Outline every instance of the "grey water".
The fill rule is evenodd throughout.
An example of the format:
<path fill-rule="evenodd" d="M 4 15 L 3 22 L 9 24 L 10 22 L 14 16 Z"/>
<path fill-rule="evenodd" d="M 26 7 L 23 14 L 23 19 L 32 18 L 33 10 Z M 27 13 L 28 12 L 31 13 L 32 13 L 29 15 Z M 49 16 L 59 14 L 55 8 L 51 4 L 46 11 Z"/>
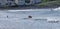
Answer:
<path fill-rule="evenodd" d="M 42 20 L 45 19 L 49 19 L 47 20 L 52 19 L 54 20 L 55 19 L 60 21 L 60 11 L 52 11 L 49 9 L 39 9 L 41 10 L 36 9 L 39 11 L 19 11 L 15 12 L 7 11 L 2 11 L 1 9 L 0 14 L 0 29 L 60 29 L 60 22 L 56 23 L 48 23 L 48 21 L 46 20 Z M 29 15 L 33 16 L 32 17 L 32 19 L 25 19 L 23 18 L 28 18 Z M 8 15 L 8 19 L 7 17 Z M 41 19 L 41 20 L 40 21 L 40 19 Z"/>

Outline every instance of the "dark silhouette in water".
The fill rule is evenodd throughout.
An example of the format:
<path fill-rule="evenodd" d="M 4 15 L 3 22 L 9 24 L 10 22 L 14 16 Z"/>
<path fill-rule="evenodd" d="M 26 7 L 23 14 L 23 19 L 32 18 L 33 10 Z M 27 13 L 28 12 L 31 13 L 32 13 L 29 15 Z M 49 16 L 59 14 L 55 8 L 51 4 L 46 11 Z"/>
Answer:
<path fill-rule="evenodd" d="M 8 16 L 7 17 L 8 19 Z"/>
<path fill-rule="evenodd" d="M 28 16 L 28 18 L 32 18 L 32 16 Z"/>
<path fill-rule="evenodd" d="M 24 18 L 24 19 L 28 19 L 32 18 L 32 16 L 28 16 L 28 18 Z"/>

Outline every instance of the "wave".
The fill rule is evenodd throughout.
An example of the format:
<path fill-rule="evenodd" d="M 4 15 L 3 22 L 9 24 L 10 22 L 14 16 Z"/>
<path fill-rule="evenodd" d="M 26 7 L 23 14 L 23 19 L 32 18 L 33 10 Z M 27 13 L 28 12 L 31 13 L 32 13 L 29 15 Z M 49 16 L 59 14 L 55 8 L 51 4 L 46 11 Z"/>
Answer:
<path fill-rule="evenodd" d="M 60 7 L 56 8 L 52 9 L 55 11 L 60 11 Z"/>
<path fill-rule="evenodd" d="M 47 9 L 25 9 L 21 10 L 17 9 L 19 10 L 7 10 L 10 12 L 14 12 L 25 11 L 50 11 Z"/>
<path fill-rule="evenodd" d="M 24 11 L 40 11 L 38 10 L 34 10 L 30 9 L 32 10 L 28 9 L 30 10 L 8 10 L 9 12 L 13 12 Z"/>
<path fill-rule="evenodd" d="M 54 17 L 50 18 L 52 17 L 49 17 L 48 16 L 47 21 L 59 21 L 59 18 Z"/>

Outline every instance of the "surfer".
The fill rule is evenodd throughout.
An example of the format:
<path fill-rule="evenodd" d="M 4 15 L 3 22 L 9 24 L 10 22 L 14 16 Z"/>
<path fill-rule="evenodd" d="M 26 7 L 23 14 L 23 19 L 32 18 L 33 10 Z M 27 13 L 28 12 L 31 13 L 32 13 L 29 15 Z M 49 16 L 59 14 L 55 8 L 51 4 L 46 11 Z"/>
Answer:
<path fill-rule="evenodd" d="M 28 18 L 23 18 L 26 19 L 31 19 L 32 17 L 33 16 L 28 16 Z"/>
<path fill-rule="evenodd" d="M 28 16 L 28 18 L 32 18 L 32 16 Z"/>
<path fill-rule="evenodd" d="M 8 16 L 7 17 L 8 19 Z"/>

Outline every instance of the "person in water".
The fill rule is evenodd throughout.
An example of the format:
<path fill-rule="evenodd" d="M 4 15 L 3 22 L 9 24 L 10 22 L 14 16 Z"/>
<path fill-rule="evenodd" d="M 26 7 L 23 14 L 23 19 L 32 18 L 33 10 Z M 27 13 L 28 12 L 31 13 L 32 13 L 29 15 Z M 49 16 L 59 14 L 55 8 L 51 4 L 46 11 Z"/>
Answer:
<path fill-rule="evenodd" d="M 28 18 L 32 18 L 32 16 L 28 16 Z"/>
<path fill-rule="evenodd" d="M 7 17 L 8 19 L 8 16 Z"/>
<path fill-rule="evenodd" d="M 24 18 L 24 19 L 28 19 L 32 18 L 32 16 L 28 16 L 28 18 Z"/>

